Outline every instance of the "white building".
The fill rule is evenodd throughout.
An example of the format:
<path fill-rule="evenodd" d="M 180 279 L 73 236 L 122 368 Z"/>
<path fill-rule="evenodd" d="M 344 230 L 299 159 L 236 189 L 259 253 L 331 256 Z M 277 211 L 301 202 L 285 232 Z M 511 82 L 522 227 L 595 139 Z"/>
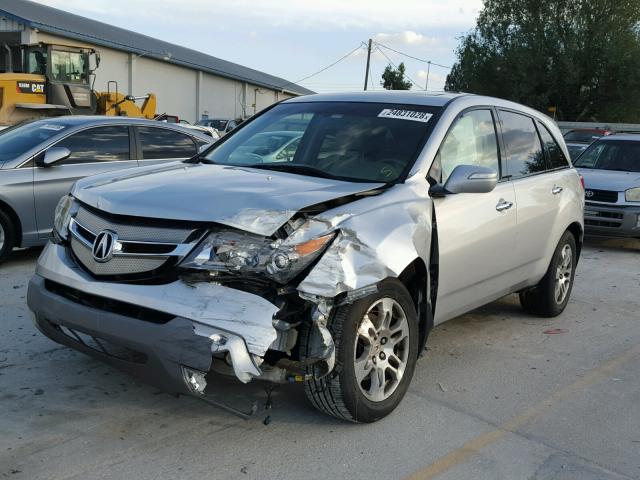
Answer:
<path fill-rule="evenodd" d="M 23 44 L 34 45 L 39 43 L 92 48 L 100 53 L 101 63 L 96 72 L 95 90 L 107 91 L 109 81 L 116 81 L 119 92 L 132 95 L 157 94 L 157 112 L 175 115 L 192 123 L 207 114 L 212 118 L 246 118 L 277 101 L 293 96 L 314 93 L 286 80 L 193 50 L 100 22 L 25 0 L 5 0 L 0 3 L 0 35 L 19 35 Z M 114 91 L 114 83 L 109 86 Z"/>

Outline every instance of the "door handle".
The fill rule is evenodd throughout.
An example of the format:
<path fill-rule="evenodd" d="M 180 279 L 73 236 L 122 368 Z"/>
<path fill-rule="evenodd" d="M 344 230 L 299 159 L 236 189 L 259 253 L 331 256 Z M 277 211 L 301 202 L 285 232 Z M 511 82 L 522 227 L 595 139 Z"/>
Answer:
<path fill-rule="evenodd" d="M 496 210 L 500 212 L 503 211 L 510 209 L 513 205 L 513 203 L 508 201 L 503 200 L 505 199 L 500 199 L 498 203 L 495 208 L 496 208 Z"/>
<path fill-rule="evenodd" d="M 553 195 L 556 195 L 562 192 L 563 191 L 563 187 L 559 186 L 554 186 L 551 191 Z"/>

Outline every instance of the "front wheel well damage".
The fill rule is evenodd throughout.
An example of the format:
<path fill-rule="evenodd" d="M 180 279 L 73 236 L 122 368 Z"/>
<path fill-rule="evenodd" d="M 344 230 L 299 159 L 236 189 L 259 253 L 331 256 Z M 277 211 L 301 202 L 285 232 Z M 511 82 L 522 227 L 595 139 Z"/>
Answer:
<path fill-rule="evenodd" d="M 429 277 L 426 265 L 421 258 L 416 258 L 412 263 L 408 265 L 398 277 L 398 278 L 408 290 L 414 302 L 419 322 L 419 347 L 418 352 L 422 352 L 426 343 L 427 338 L 430 331 L 433 326 L 433 311 L 431 305 L 431 300 L 428 295 L 429 289 Z"/>

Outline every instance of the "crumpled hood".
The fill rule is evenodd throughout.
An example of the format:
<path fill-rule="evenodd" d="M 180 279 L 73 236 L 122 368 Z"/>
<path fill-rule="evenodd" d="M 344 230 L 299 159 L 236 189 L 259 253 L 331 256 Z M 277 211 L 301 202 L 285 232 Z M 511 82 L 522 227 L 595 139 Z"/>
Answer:
<path fill-rule="evenodd" d="M 578 172 L 584 177 L 586 189 L 606 190 L 622 192 L 628 189 L 640 186 L 640 173 L 636 172 L 626 172 L 607 170 L 582 168 L 578 168 Z"/>
<path fill-rule="evenodd" d="M 123 170 L 94 176 L 79 180 L 71 192 L 81 202 L 108 213 L 150 218 L 219 223 L 261 235 L 270 236 L 302 208 L 383 186 L 379 183 L 355 183 L 259 169 L 202 164 L 173 163 Z"/>

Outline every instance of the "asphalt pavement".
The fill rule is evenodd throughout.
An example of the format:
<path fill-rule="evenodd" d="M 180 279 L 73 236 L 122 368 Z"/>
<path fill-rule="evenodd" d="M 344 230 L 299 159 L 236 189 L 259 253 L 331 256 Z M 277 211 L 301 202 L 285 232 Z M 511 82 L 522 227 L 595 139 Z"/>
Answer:
<path fill-rule="evenodd" d="M 405 400 L 391 416 L 371 425 L 350 424 L 325 416 L 311 407 L 299 385 L 283 385 L 271 392 L 271 408 L 265 411 L 266 385 L 255 381 L 245 386 L 221 379 L 216 384 L 222 400 L 243 408 L 258 400 L 259 412 L 247 421 L 193 398 L 174 398 L 86 356 L 48 340 L 34 328 L 26 303 L 26 290 L 39 250 L 21 251 L 0 267 L 0 478 L 23 479 L 316 479 L 339 478 L 388 479 L 403 478 L 545 480 L 640 479 L 640 241 L 602 240 L 589 239 L 584 249 L 571 301 L 563 315 L 554 319 L 542 319 L 523 314 L 514 295 L 434 328 Z"/>

